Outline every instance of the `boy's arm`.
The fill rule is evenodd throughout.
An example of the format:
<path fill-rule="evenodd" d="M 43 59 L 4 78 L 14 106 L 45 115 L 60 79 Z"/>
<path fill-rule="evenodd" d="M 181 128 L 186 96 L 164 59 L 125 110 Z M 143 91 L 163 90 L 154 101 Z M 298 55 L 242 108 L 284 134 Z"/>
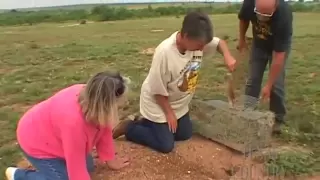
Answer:
<path fill-rule="evenodd" d="M 214 37 L 212 41 L 205 46 L 204 51 L 204 55 L 207 56 L 207 55 L 212 54 L 216 51 L 218 51 L 224 58 L 224 62 L 228 67 L 230 71 L 233 71 L 234 66 L 235 62 L 235 60 L 231 54 L 228 46 L 226 42 L 227 41 L 222 40 L 217 37 Z"/>
<path fill-rule="evenodd" d="M 151 93 L 153 94 L 156 100 L 156 101 L 163 111 L 165 115 L 167 115 L 173 113 L 173 111 L 169 103 L 168 98 L 169 95 L 168 90 L 167 84 L 169 83 L 170 79 L 170 74 L 168 70 L 167 59 L 164 52 L 162 51 L 156 51 L 153 57 L 153 61 L 149 72 L 149 85 Z"/>

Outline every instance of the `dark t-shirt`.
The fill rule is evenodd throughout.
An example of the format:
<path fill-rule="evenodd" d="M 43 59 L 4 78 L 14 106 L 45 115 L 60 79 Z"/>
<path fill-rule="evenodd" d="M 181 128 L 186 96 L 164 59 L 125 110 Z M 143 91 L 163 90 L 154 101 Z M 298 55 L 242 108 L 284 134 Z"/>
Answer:
<path fill-rule="evenodd" d="M 291 46 L 292 28 L 292 20 L 293 20 L 291 7 L 283 0 L 279 0 L 278 6 L 275 12 L 270 20 L 266 22 L 260 21 L 258 20 L 255 11 L 254 13 L 255 4 L 255 0 L 244 0 L 242 7 L 238 15 L 239 19 L 247 21 L 251 21 L 252 25 L 253 37 L 254 42 L 253 42 L 256 47 L 269 51 L 283 52 L 288 50 Z"/>

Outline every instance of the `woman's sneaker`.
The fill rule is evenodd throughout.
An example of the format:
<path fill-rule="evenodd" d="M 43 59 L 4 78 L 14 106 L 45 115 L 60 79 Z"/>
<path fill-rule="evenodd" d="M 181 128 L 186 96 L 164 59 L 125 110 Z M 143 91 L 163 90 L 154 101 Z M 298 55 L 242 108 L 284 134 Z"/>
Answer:
<path fill-rule="evenodd" d="M 18 168 L 12 167 L 8 167 L 5 172 L 5 173 L 7 180 L 14 180 L 14 175 L 16 171 Z"/>

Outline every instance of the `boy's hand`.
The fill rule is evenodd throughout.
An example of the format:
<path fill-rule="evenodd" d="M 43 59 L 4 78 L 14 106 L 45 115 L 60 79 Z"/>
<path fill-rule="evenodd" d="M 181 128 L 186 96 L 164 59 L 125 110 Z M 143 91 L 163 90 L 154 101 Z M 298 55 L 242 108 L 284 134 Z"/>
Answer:
<path fill-rule="evenodd" d="M 236 62 L 235 58 L 231 55 L 229 55 L 225 57 L 225 62 L 227 67 L 230 72 L 233 72 L 235 69 Z"/>
<path fill-rule="evenodd" d="M 166 118 L 168 123 L 169 129 L 172 133 L 175 133 L 177 128 L 177 119 L 174 113 L 170 113 L 166 115 Z"/>

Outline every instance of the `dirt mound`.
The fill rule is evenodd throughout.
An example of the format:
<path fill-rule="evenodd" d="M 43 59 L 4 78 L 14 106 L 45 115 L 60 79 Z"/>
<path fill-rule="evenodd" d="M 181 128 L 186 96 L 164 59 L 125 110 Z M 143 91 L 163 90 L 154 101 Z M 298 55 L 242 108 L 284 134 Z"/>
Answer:
<path fill-rule="evenodd" d="M 121 171 L 111 171 L 104 167 L 98 167 L 93 179 L 100 179 L 117 180 L 122 179 L 145 180 L 150 180 L 157 179 L 155 180 L 176 179 L 197 179 L 195 178 L 204 179 L 214 179 L 214 174 L 203 169 L 199 164 L 195 164 L 192 162 L 187 161 L 181 156 L 178 153 L 162 154 L 155 152 L 147 148 L 121 140 L 117 141 L 118 153 L 130 156 L 131 162 L 130 166 L 125 169 Z"/>
<path fill-rule="evenodd" d="M 131 159 L 131 165 L 124 170 L 118 172 L 110 171 L 104 167 L 99 167 L 93 179 L 107 179 L 114 180 L 131 178 L 129 179 L 149 180 L 153 179 L 157 180 L 172 179 L 180 180 L 191 179 L 209 180 L 217 179 L 221 180 L 228 179 L 233 175 L 240 172 L 242 168 L 246 163 L 243 156 L 232 151 L 222 146 L 200 137 L 194 136 L 191 140 L 177 143 L 174 152 L 167 154 L 160 154 L 142 146 L 130 143 L 123 140 L 116 141 L 119 153 L 129 155 Z"/>
<path fill-rule="evenodd" d="M 124 154 L 129 156 L 131 160 L 130 166 L 120 171 L 111 171 L 106 167 L 98 166 L 94 175 L 93 176 L 93 180 L 102 180 L 106 179 L 111 180 L 129 179 L 136 180 L 163 180 L 167 179 L 184 180 L 188 179 L 211 180 L 215 179 L 224 180 L 229 180 L 231 176 L 237 174 L 243 176 L 243 169 L 249 165 L 256 167 L 253 174 L 260 177 L 262 176 L 259 165 L 253 165 L 252 162 L 246 162 L 244 156 L 236 153 L 227 148 L 213 142 L 197 136 L 194 136 L 191 140 L 177 143 L 174 152 L 167 154 L 161 154 L 139 145 L 134 144 L 121 139 L 116 141 L 117 151 L 120 155 Z M 19 163 L 19 167 L 30 168 L 29 164 L 24 160 Z"/>

